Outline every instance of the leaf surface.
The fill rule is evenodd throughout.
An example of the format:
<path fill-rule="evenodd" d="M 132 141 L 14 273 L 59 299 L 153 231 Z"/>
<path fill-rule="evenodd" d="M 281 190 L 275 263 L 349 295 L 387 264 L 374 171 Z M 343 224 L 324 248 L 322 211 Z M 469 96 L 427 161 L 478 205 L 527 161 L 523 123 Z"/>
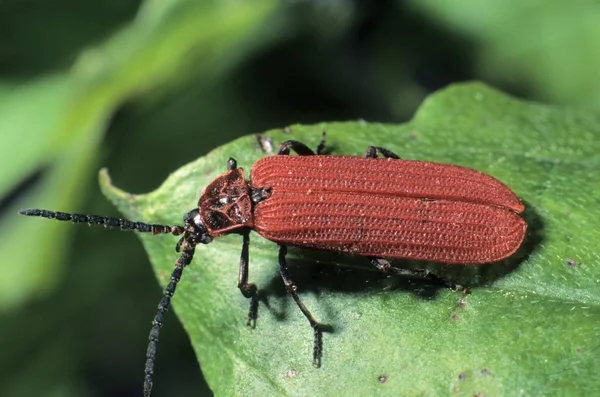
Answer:
<path fill-rule="evenodd" d="M 322 368 L 311 367 L 312 330 L 284 289 L 277 270 L 277 246 L 252 233 L 250 252 L 250 278 L 264 293 L 255 330 L 245 326 L 249 303 L 236 288 L 241 241 L 240 236 L 226 236 L 197 249 L 193 263 L 185 271 L 172 303 L 189 335 L 208 383 L 217 395 L 474 395 L 586 395 L 600 389 L 600 323 L 600 260 L 598 254 L 600 214 L 600 175 L 598 171 L 600 122 L 598 114 L 523 102 L 506 96 L 478 83 L 452 86 L 429 97 L 411 122 L 401 125 L 354 122 L 291 126 L 291 131 L 275 130 L 263 133 L 276 143 L 293 138 L 315 148 L 325 130 L 331 153 L 361 155 L 369 145 L 384 146 L 405 158 L 460 164 L 488 173 L 508 184 L 525 203 L 529 232 L 521 253 L 503 263 L 484 266 L 446 266 L 397 262 L 395 266 L 428 268 L 445 277 L 474 286 L 468 295 L 420 282 L 374 273 L 366 261 L 292 249 L 289 260 L 303 301 L 319 321 L 332 327 L 325 335 Z M 100 174 L 104 192 L 127 218 L 155 223 L 180 224 L 183 214 L 195 207 L 202 188 L 224 171 L 230 155 L 248 172 L 253 162 L 264 155 L 253 135 L 229 143 L 174 172 L 156 191 L 143 195 L 131 195 L 112 186 L 106 173 Z M 175 236 L 141 236 L 161 285 L 166 286 L 175 258 Z M 159 347 L 157 380 L 161 371 Z"/>

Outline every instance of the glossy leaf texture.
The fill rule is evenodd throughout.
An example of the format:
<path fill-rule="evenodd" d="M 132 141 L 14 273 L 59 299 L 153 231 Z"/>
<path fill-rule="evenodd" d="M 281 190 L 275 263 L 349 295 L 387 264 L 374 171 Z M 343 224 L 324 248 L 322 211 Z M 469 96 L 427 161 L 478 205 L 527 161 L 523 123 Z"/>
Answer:
<path fill-rule="evenodd" d="M 547 106 L 516 100 L 480 84 L 454 85 L 427 98 L 411 122 L 399 126 L 361 121 L 300 125 L 264 132 L 274 143 L 293 138 L 315 147 L 326 130 L 330 154 L 362 155 L 369 145 L 384 146 L 405 158 L 458 164 L 486 172 L 510 186 L 524 202 L 528 233 L 522 249 L 512 259 L 493 265 L 464 267 L 397 261 L 395 267 L 428 268 L 444 277 L 472 287 L 467 295 L 425 281 L 375 273 L 366 260 L 292 249 L 289 260 L 302 298 L 316 317 L 330 328 L 325 334 L 322 368 L 316 369 L 311 366 L 312 330 L 290 297 L 286 296 L 277 268 L 277 246 L 253 233 L 250 248 L 250 279 L 263 291 L 255 330 L 245 326 L 249 303 L 236 288 L 241 237 L 228 235 L 198 249 L 192 265 L 187 268 L 172 303 L 190 337 L 206 379 L 216 395 L 475 395 L 588 395 L 600 388 L 600 358 L 600 260 L 599 256 L 600 150 L 600 117 L 595 113 Z M 252 135 L 227 144 L 174 172 L 156 191 L 143 195 L 131 195 L 112 186 L 106 173 L 100 174 L 104 192 L 128 219 L 180 225 L 183 214 L 194 207 L 203 188 L 226 169 L 227 158 L 234 156 L 247 173 L 254 161 L 265 155 Z M 168 236 L 141 236 L 162 287 L 166 284 L 176 256 L 174 248 L 177 238 Z M 160 344 L 155 378 L 160 382 Z"/>

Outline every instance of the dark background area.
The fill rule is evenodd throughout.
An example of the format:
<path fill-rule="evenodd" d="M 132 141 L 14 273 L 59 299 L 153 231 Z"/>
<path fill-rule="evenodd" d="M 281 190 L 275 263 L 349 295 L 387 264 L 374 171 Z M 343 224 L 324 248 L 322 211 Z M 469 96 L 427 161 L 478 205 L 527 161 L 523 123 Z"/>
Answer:
<path fill-rule="evenodd" d="M 229 61 L 224 71 L 214 77 L 196 73 L 193 67 L 146 90 L 125 96 L 113 106 L 97 143 L 95 164 L 71 193 L 74 208 L 57 209 L 109 215 L 118 215 L 97 188 L 95 172 L 101 167 L 109 167 L 115 185 L 136 193 L 152 191 L 176 168 L 237 137 L 297 123 L 360 119 L 399 123 L 410 119 L 425 96 L 454 82 L 481 80 L 512 95 L 543 102 L 598 108 L 600 57 L 598 50 L 600 4 L 586 1 L 573 6 L 559 1 L 538 2 L 458 1 L 443 8 L 432 1 L 336 1 L 322 4 L 310 1 L 282 2 L 263 33 L 256 35 L 253 49 Z M 150 323 L 161 293 L 142 247 L 134 235 L 91 228 L 65 226 L 53 229 L 63 236 L 50 243 L 62 254 L 40 259 L 36 240 L 24 234 L 17 257 L 23 262 L 46 259 L 58 263 L 56 280 L 37 291 L 33 288 L 3 302 L 0 314 L 0 394 L 4 396 L 141 396 L 142 370 Z M 160 11 L 159 2 L 93 0 L 23 1 L 0 2 L 0 116 L 5 116 L 19 86 L 69 72 L 84 51 L 110 41 L 139 18 L 139 12 Z M 162 330 L 154 395 L 210 395 L 187 337 L 174 315 L 170 313 Z M 2 191 L 0 227 L 9 234 L 9 222 L 61 154 L 56 150 L 19 179 L 10 181 Z M 4 126 L 0 138 L 7 145 L 17 141 L 16 150 L 30 143 L 15 138 L 20 129 Z M 18 287 L 26 273 L 11 279 L 5 274 L 5 283 Z M 33 104 L 27 110 L 34 119 L 42 111 Z M 3 269 L 21 267 L 13 261 L 0 264 Z M 201 47 L 193 62 L 201 65 L 203 57 Z M 12 163 L 5 158 L 2 168 L 11 169 Z M 212 29 L 206 23 L 197 29 Z M 57 183 L 53 189 L 68 189 Z M 135 38 L 136 31 L 124 33 Z"/>

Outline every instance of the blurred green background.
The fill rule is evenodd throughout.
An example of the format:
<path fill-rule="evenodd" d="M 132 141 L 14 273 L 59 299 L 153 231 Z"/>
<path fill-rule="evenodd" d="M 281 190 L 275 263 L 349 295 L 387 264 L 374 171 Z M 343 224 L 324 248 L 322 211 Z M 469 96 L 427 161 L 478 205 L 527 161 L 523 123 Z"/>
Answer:
<path fill-rule="evenodd" d="M 96 173 L 100 167 L 108 166 L 115 185 L 132 192 L 152 191 L 176 168 L 239 136 L 296 123 L 361 119 L 386 122 L 406 122 L 427 94 L 457 81 L 480 80 L 514 95 L 542 102 L 600 108 L 600 4 L 592 0 L 569 3 L 557 0 L 353 1 L 270 1 L 102 0 L 74 1 L 8 0 L 0 3 L 0 215 L 0 396 L 141 396 L 142 368 L 150 323 L 161 293 L 140 243 L 134 235 L 46 222 L 29 222 L 15 215 L 19 208 L 34 207 L 112 215 L 118 214 L 99 192 Z M 171 313 L 162 332 L 155 395 L 210 395 L 186 336 Z"/>

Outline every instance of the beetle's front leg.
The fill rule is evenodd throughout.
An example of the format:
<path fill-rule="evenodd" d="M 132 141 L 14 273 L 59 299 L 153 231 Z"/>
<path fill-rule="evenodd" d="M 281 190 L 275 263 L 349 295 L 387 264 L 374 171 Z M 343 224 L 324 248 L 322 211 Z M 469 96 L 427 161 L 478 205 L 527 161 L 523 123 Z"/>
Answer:
<path fill-rule="evenodd" d="M 231 157 L 228 159 L 227 166 L 227 171 L 231 171 L 237 169 L 237 160 Z"/>
<path fill-rule="evenodd" d="M 242 235 L 243 241 L 240 260 L 238 286 L 243 296 L 251 300 L 247 324 L 249 326 L 254 326 L 256 321 L 258 308 L 258 302 L 257 289 L 256 285 L 252 283 L 248 283 L 249 255 L 249 231 L 245 231 Z"/>

